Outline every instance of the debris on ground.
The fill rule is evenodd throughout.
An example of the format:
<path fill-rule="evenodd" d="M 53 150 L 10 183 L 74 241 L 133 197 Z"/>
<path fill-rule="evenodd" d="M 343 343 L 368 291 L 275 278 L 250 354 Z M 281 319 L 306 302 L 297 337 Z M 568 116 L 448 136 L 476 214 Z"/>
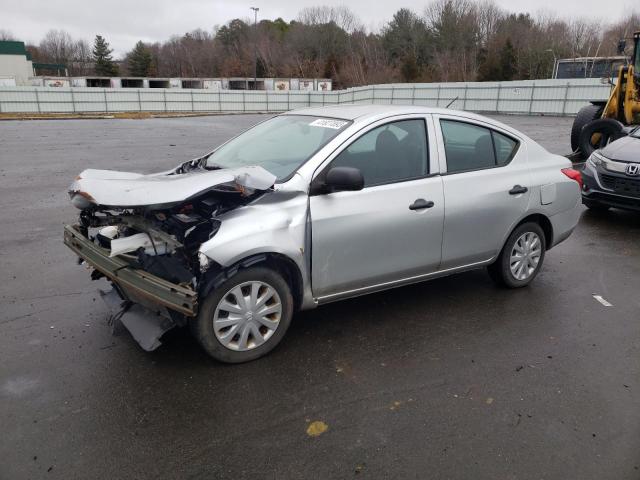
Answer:
<path fill-rule="evenodd" d="M 592 294 L 593 298 L 604 306 L 607 307 L 611 307 L 614 306 L 600 295 L 594 294 Z"/>
<path fill-rule="evenodd" d="M 328 430 L 328 425 L 321 421 L 313 421 L 308 427 L 306 431 L 307 435 L 312 436 L 310 437 L 315 437 L 319 436 Z"/>

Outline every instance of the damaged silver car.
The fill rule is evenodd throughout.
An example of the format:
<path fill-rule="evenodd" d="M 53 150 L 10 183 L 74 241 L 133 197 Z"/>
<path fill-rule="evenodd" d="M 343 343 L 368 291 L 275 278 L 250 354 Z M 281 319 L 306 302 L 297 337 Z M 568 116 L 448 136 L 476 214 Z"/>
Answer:
<path fill-rule="evenodd" d="M 511 288 L 528 285 L 541 268 L 546 250 L 567 238 L 579 220 L 580 176 L 565 158 L 551 154 L 523 134 L 493 120 L 467 113 L 418 107 L 370 106 L 311 108 L 277 116 L 255 126 L 209 153 L 166 172 L 151 175 L 103 170 L 84 170 L 70 186 L 71 203 L 80 210 L 79 224 L 65 226 L 64 243 L 93 268 L 92 279 L 107 277 L 113 288 L 101 294 L 113 310 L 112 321 L 123 323 L 145 350 L 158 348 L 162 334 L 177 326 L 188 326 L 207 353 L 221 361 L 235 363 L 256 359 L 273 349 L 286 333 L 294 312 L 328 302 L 486 266 L 495 281 Z"/>

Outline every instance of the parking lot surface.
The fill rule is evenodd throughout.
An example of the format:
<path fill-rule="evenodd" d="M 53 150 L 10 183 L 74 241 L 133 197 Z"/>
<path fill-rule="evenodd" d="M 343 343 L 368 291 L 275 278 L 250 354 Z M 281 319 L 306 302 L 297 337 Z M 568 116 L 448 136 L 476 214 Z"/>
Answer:
<path fill-rule="evenodd" d="M 72 478 L 323 478 L 564 479 L 640 479 L 640 215 L 615 210 L 599 215 L 586 211 L 571 238 L 548 253 L 543 270 L 530 287 L 511 291 L 495 288 L 484 271 L 471 272 L 325 306 L 296 316 L 284 342 L 269 356 L 251 363 L 229 367 L 210 360 L 186 331 L 169 332 L 159 350 L 146 354 L 127 333 L 113 338 L 106 323 L 106 310 L 94 290 L 99 286 L 62 243 L 62 225 L 75 221 L 77 211 L 69 203 L 65 188 L 84 167 L 150 172 L 164 170 L 203 152 L 264 117 L 255 114 L 174 119 L 30 121 L 0 122 L 0 449 L 0 479 Z M 542 117 L 500 117 L 556 153 L 566 153 L 571 119 Z M 594 299 L 596 293 L 613 305 L 608 308 Z"/>

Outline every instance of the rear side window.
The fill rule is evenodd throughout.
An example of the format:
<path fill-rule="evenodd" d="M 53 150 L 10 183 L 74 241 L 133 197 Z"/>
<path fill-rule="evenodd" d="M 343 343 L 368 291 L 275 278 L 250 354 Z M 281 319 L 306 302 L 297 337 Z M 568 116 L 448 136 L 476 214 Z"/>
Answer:
<path fill-rule="evenodd" d="M 489 168 L 506 165 L 510 161 L 517 150 L 518 142 L 511 138 L 487 128 L 463 122 L 447 120 L 440 120 L 445 147 L 447 170 L 450 173 Z"/>

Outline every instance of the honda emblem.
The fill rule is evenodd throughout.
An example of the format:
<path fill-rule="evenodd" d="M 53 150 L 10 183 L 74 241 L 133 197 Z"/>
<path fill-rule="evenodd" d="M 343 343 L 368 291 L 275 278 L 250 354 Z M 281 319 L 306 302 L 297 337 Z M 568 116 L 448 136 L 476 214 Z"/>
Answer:
<path fill-rule="evenodd" d="M 640 165 L 632 163 L 627 165 L 625 169 L 625 173 L 630 176 L 636 176 L 640 175 Z"/>

